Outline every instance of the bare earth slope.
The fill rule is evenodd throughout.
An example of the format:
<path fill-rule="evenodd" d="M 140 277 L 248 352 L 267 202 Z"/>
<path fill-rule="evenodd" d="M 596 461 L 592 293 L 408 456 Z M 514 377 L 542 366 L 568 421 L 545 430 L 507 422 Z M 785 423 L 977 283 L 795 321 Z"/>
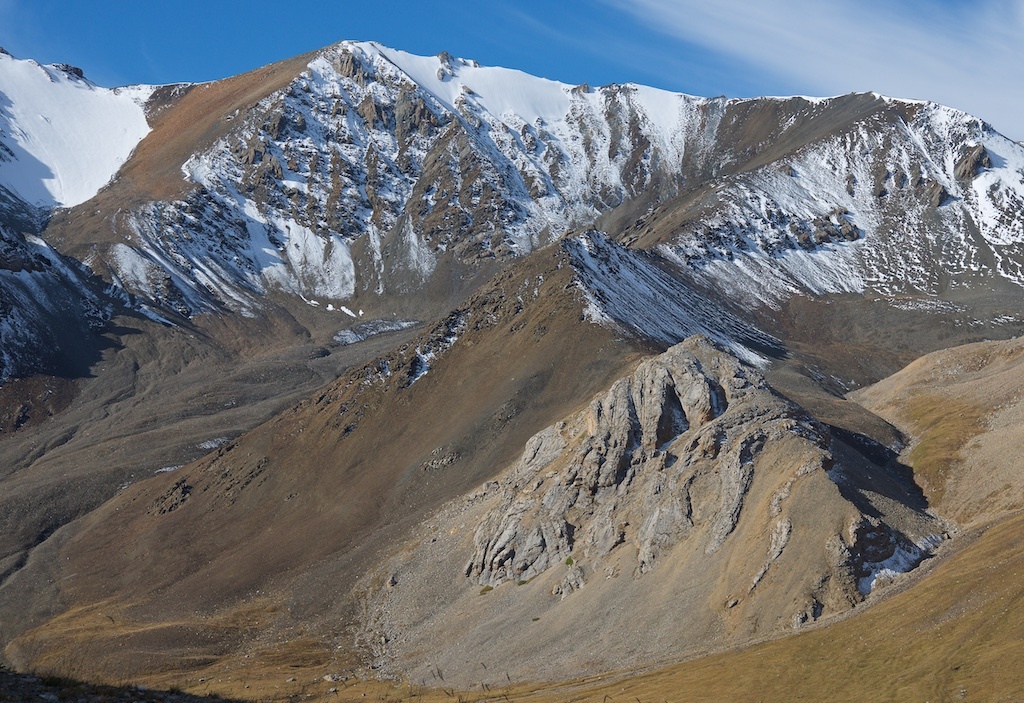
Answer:
<path fill-rule="evenodd" d="M 852 608 L 875 587 L 879 574 L 909 569 L 941 539 L 942 523 L 921 510 L 915 485 L 903 485 L 891 466 L 878 466 L 831 436 L 827 428 L 773 393 L 761 377 L 699 336 L 645 361 L 579 411 L 531 438 L 520 460 L 498 478 L 445 509 L 366 583 L 370 593 L 366 640 L 383 668 L 415 681 L 430 680 L 433 667 L 441 667 L 448 682 L 465 687 L 480 681 L 498 686 L 503 679 L 558 678 L 568 672 L 597 672 L 673 658 L 794 629 Z"/>

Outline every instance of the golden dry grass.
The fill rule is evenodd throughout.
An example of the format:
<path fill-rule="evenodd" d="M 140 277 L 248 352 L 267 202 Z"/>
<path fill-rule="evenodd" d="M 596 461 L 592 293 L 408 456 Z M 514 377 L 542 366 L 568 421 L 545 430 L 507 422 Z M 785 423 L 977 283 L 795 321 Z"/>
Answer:
<path fill-rule="evenodd" d="M 621 673 L 542 686 L 517 686 L 499 690 L 455 691 L 441 683 L 429 689 L 373 680 L 323 681 L 327 667 L 305 667 L 249 672 L 249 683 L 208 680 L 188 687 L 190 691 L 275 700 L 300 695 L 310 700 L 343 701 L 358 700 L 448 702 L 495 701 L 547 703 L 574 701 L 590 703 L 686 701 L 691 702 L 750 701 L 789 703 L 804 701 L 1015 701 L 1024 687 L 1024 617 L 1024 549 L 1019 536 L 1024 532 L 1024 515 L 1018 515 L 989 528 L 925 573 L 917 584 L 858 615 L 787 638 L 678 664 L 658 671 L 632 674 Z"/>
<path fill-rule="evenodd" d="M 962 525 L 984 524 L 1024 508 L 1024 470 L 1019 458 L 1020 427 L 1024 424 L 1024 405 L 1020 404 L 1024 382 L 1021 371 L 1024 360 L 1024 346 L 1017 340 L 979 343 L 952 348 L 924 356 L 894 375 L 874 385 L 851 394 L 850 398 L 895 425 L 913 441 L 903 459 L 910 464 L 932 507 Z"/>
<path fill-rule="evenodd" d="M 940 502 L 944 495 L 946 483 L 955 464 L 962 460 L 962 450 L 972 439 L 982 433 L 985 427 L 985 414 L 982 408 L 960 400 L 936 394 L 921 394 L 909 398 L 903 410 L 905 419 L 917 441 L 908 456 L 916 477 L 932 504 Z"/>
<path fill-rule="evenodd" d="M 1024 689 L 1024 671 L 1017 664 L 1024 656 L 1024 555 L 1020 541 L 1024 517 L 1019 515 L 987 530 L 975 541 L 938 565 L 913 587 L 855 617 L 793 637 L 678 665 L 666 670 L 548 700 L 604 701 L 622 700 L 753 701 L 980 701 L 1017 700 Z"/>

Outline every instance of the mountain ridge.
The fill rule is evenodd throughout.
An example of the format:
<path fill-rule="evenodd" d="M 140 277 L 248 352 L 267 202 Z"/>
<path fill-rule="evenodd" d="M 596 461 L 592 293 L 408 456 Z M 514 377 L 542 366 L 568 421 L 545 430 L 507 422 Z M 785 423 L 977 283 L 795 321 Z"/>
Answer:
<path fill-rule="evenodd" d="M 154 121 L 176 114 L 176 105 L 245 78 L 264 96 L 246 113 L 241 105 L 208 123 L 209 146 L 181 158 L 187 199 L 155 200 L 113 181 L 116 200 L 92 213 L 58 214 L 46 237 L 131 296 L 138 310 L 185 316 L 228 309 L 250 316 L 269 291 L 281 290 L 305 304 L 352 308 L 377 301 L 392 306 L 396 294 L 423 288 L 436 270 L 463 278 L 485 260 L 520 255 L 582 226 L 634 222 L 626 244 L 657 248 L 704 283 L 748 304 L 775 306 L 791 295 L 875 291 L 884 295 L 935 294 L 972 277 L 994 275 L 1019 284 L 1021 233 L 1012 229 L 1012 212 L 1024 202 L 1015 185 L 1024 158 L 979 120 L 931 103 L 897 100 L 870 93 L 828 98 L 706 99 L 628 84 L 601 87 L 571 86 L 448 56 L 418 57 L 368 42 L 345 42 L 220 83 L 154 88 Z M 816 173 L 810 162 L 858 158 L 900 139 L 899 152 L 859 164 L 841 178 Z M 899 128 L 881 139 L 865 140 L 865 119 Z M 966 144 L 964 155 L 937 151 L 927 140 Z M 926 265 L 956 276 L 955 282 L 923 275 Z M 233 154 L 223 135 L 245 142 L 244 153 Z M 140 160 L 148 161 L 152 135 L 139 141 Z M 846 147 L 827 135 L 837 127 L 846 131 Z M 954 229 L 976 234 L 946 243 Z M 966 252 L 960 261 L 949 257 L 954 243 Z M 922 138 L 933 123 L 942 136 Z"/>

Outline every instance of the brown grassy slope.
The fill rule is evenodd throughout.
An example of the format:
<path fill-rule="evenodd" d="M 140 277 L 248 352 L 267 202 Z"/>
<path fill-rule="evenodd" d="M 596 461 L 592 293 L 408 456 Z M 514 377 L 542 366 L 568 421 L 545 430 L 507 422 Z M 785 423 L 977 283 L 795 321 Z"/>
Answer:
<path fill-rule="evenodd" d="M 287 86 L 312 59 L 311 52 L 236 76 L 192 87 L 179 99 L 166 106 L 152 106 L 151 117 L 153 131 L 137 147 L 132 159 L 124 166 L 118 180 L 146 199 L 165 200 L 180 197 L 184 185 L 180 167 L 191 155 L 212 145 L 230 130 L 236 111 L 247 109 L 265 97 Z"/>
<path fill-rule="evenodd" d="M 217 697 L 197 697 L 185 694 L 180 691 L 163 691 L 130 687 L 109 687 L 84 684 L 71 679 L 29 675 L 20 675 L 0 668 L 0 703 L 23 703 L 27 701 L 45 700 L 50 701 L 90 701 L 90 703 L 210 703 L 216 701 L 227 703 L 225 699 Z"/>
<path fill-rule="evenodd" d="M 628 672 L 551 687 L 521 687 L 504 691 L 446 692 L 354 687 L 352 700 L 365 694 L 389 700 L 490 700 L 569 701 L 821 701 L 893 700 L 974 701 L 1018 700 L 1024 685 L 1024 674 L 1016 664 L 1024 653 L 1024 550 L 1020 545 L 1024 514 L 1005 515 L 1016 503 L 1020 482 L 1012 447 L 1021 427 L 1019 365 L 1024 356 L 1020 345 L 1013 341 L 972 345 L 933 354 L 856 397 L 893 411 L 905 411 L 922 434 L 911 456 L 920 461 L 947 454 L 979 427 L 983 432 L 949 468 L 952 487 L 971 501 L 969 509 L 1005 517 L 958 539 L 941 558 L 925 564 L 911 587 L 845 620 L 792 637 L 687 662 L 652 673 Z M 993 493 L 986 486 L 991 481 L 1001 482 L 1003 490 Z M 307 680 L 307 692 L 327 694 Z M 940 505 L 955 510 L 948 492 Z M 995 466 L 995 457 L 1002 457 L 1001 469 Z"/>
<path fill-rule="evenodd" d="M 963 524 L 976 524 L 1024 507 L 1024 463 L 1019 452 L 1020 428 L 1024 422 L 1024 344 L 1017 340 L 972 344 L 926 355 L 889 378 L 851 395 L 853 399 L 897 426 L 914 439 L 906 455 L 935 509 Z"/>
<path fill-rule="evenodd" d="M 511 267 L 470 301 L 466 330 L 455 347 L 432 362 L 430 372 L 408 388 L 402 387 L 416 344 L 389 356 L 391 377 L 381 378 L 376 363 L 356 370 L 294 408 L 198 462 L 128 488 L 68 533 L 60 550 L 39 567 L 40 583 L 53 582 L 65 614 L 20 637 L 4 651 L 17 665 L 30 668 L 44 661 L 55 671 L 86 664 L 96 677 L 129 671 L 134 678 L 169 667 L 183 668 L 242 651 L 250 625 L 232 627 L 228 636 L 216 622 L 231 621 L 257 596 L 271 598 L 271 615 L 261 614 L 255 624 L 287 639 L 295 635 L 288 628 L 300 621 L 329 641 L 352 642 L 343 632 L 348 613 L 344 595 L 367 566 L 437 505 L 476 486 L 511 461 L 533 433 L 579 406 L 630 364 L 634 348 L 605 329 L 582 321 L 574 286 L 557 250 L 549 250 Z"/>
<path fill-rule="evenodd" d="M 1024 687 L 1024 672 L 1018 665 L 1024 655 L 1024 552 L 1019 537 L 1024 529 L 1024 515 L 1016 515 L 965 539 L 958 550 L 925 567 L 919 581 L 908 589 L 845 620 L 797 635 L 652 671 L 619 672 L 547 686 L 524 686 L 454 691 L 441 679 L 431 680 L 429 688 L 354 678 L 351 661 L 342 660 L 307 640 L 259 654 L 250 659 L 211 661 L 188 674 L 152 675 L 145 683 L 166 688 L 176 684 L 196 693 L 217 693 L 258 700 L 287 700 L 299 695 L 308 700 L 462 702 L 497 701 L 544 703 L 580 702 L 585 703 L 686 701 L 703 702 L 759 701 L 763 703 L 891 701 L 1016 701 Z M 324 676 L 346 677 L 342 680 L 324 680 Z"/>
<path fill-rule="evenodd" d="M 249 330 L 240 318 L 220 318 L 222 329 L 168 328 L 139 318 L 118 317 L 110 333 L 112 344 L 88 377 L 65 382 L 63 386 L 34 385 L 43 396 L 52 391 L 42 407 L 34 402 L 27 411 L 34 419 L 0 441 L 0 641 L 5 642 L 34 618 L 33 608 L 49 609 L 48 567 L 65 532 L 57 529 L 100 506 L 129 484 L 151 477 L 157 469 L 185 464 L 210 452 L 202 443 L 235 437 L 276 415 L 353 366 L 388 350 L 400 340 L 415 335 L 415 330 L 392 333 L 349 347 L 325 347 L 322 341 L 276 318 Z M 233 332 L 244 349 L 228 352 L 209 336 L 227 340 Z M 52 408 L 52 417 L 37 417 Z M 13 573 L 27 564 L 26 574 Z M 67 407 L 52 406 L 58 400 Z"/>
<path fill-rule="evenodd" d="M 916 585 L 859 615 L 820 629 L 735 652 L 719 654 L 650 673 L 576 690 L 567 687 L 517 698 L 534 701 L 741 701 L 784 702 L 807 701 L 1017 701 L 1024 686 L 1024 671 L 1018 666 L 1024 655 L 1024 552 L 1020 542 L 1024 515 L 1018 515 L 986 530 L 979 538 L 934 566 Z"/>
<path fill-rule="evenodd" d="M 959 550 L 925 566 L 919 583 L 849 619 L 796 636 L 688 662 L 651 673 L 626 673 L 551 687 L 521 687 L 504 691 L 446 692 L 440 680 L 430 692 L 372 682 L 324 682 L 325 674 L 352 674 L 353 662 L 327 653 L 323 640 L 291 632 L 301 646 L 281 647 L 271 641 L 249 640 L 249 658 L 213 655 L 217 627 L 242 633 L 277 619 L 281 604 L 257 599 L 227 615 L 206 619 L 182 607 L 178 621 L 161 625 L 125 622 L 120 616 L 133 613 L 118 603 L 96 603 L 86 611 L 70 611 L 59 626 L 55 622 L 21 642 L 22 646 L 53 640 L 38 661 L 59 669 L 105 649 L 109 658 L 92 673 L 116 672 L 134 657 L 149 656 L 147 682 L 183 682 L 193 691 L 212 691 L 279 700 L 302 694 L 329 700 L 496 700 L 567 701 L 757 700 L 768 701 L 950 700 L 1011 700 L 1024 686 L 1024 675 L 1016 665 L 1024 651 L 1024 551 L 1019 542 L 1024 516 L 1016 515 L 963 540 Z M 1008 380 L 1018 355 L 1008 342 L 1003 344 L 977 345 L 973 364 L 962 365 L 960 370 L 976 374 L 1006 366 Z M 142 643 L 133 632 L 172 633 L 177 629 L 193 632 L 174 656 L 158 655 Z M 224 655 L 235 653 L 242 636 L 232 635 L 221 641 Z M 161 674 L 165 664 L 192 670 Z"/>

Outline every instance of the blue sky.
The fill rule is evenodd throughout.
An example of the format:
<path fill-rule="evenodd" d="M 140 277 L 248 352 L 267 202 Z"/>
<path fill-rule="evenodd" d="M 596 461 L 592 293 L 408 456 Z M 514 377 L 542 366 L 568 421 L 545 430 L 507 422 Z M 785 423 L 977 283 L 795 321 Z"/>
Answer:
<path fill-rule="evenodd" d="M 1024 0 L 593 0 L 496 2 L 455 0 L 439 3 L 372 0 L 291 4 L 264 0 L 181 0 L 171 3 L 117 0 L 0 0 L 0 44 L 17 57 L 75 64 L 100 85 L 211 80 L 231 75 L 346 39 L 366 39 L 415 53 L 435 54 L 442 50 L 491 65 L 502 65 L 570 83 L 601 84 L 630 81 L 703 96 L 826 95 L 872 90 L 899 97 L 935 100 L 974 113 L 1014 139 L 1024 139 L 1024 41 Z"/>

